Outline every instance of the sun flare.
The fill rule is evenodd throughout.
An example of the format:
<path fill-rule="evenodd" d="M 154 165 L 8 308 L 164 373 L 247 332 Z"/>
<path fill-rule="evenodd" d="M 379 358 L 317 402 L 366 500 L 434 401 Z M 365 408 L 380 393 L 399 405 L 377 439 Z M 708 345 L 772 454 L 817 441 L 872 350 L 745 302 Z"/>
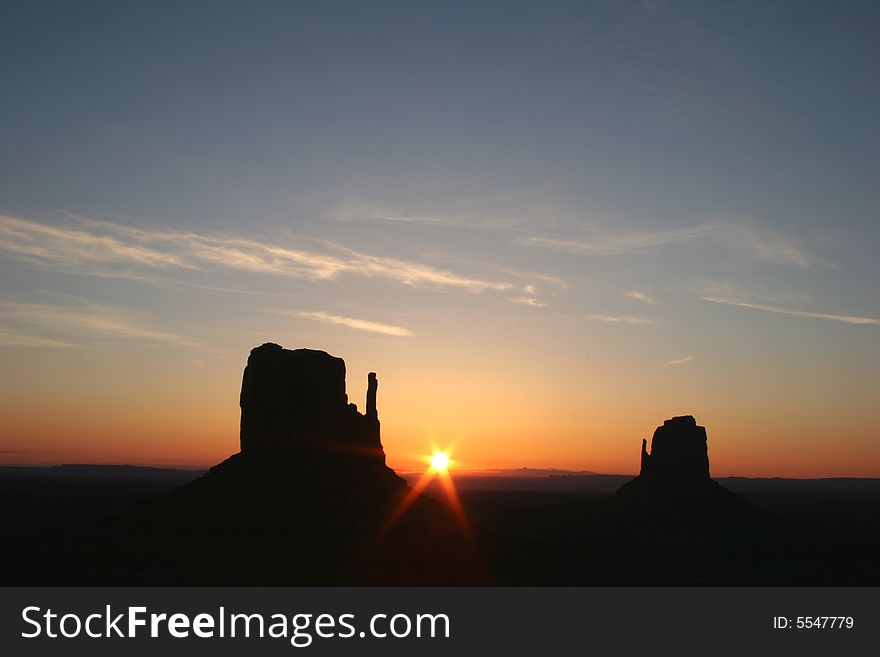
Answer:
<path fill-rule="evenodd" d="M 441 451 L 437 451 L 432 454 L 430 463 L 432 469 L 438 472 L 446 472 L 449 466 L 449 458 L 447 454 Z"/>

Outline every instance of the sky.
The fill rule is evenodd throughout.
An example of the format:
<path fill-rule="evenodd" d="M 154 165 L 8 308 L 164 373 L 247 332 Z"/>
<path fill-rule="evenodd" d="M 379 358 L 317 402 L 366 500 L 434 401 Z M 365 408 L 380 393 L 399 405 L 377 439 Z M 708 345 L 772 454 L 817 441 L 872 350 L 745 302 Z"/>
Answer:
<path fill-rule="evenodd" d="M 707 430 L 713 476 L 880 476 L 880 220 L 880 7 L 876 3 L 615 1 L 611 2 L 36 2 L 6 2 L 0 29 L 0 416 L 0 463 L 88 463 L 207 466 L 237 451 L 241 374 L 250 349 L 264 342 L 326 350 L 347 362 L 349 396 L 363 408 L 367 372 L 377 371 L 383 440 L 390 466 L 416 468 L 432 444 L 451 449 L 456 467 L 473 470 L 529 466 L 622 473 L 637 471 L 641 440 L 672 415 L 692 414 Z"/>

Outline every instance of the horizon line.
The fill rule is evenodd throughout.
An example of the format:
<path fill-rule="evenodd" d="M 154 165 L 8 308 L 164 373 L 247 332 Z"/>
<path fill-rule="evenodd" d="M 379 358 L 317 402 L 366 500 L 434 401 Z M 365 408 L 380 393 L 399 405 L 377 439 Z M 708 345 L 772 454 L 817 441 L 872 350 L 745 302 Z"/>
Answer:
<path fill-rule="evenodd" d="M 508 468 L 456 469 L 450 472 L 468 476 L 496 476 L 500 473 L 512 474 L 522 470 L 533 471 L 544 471 L 549 474 L 531 477 L 533 479 L 549 478 L 553 476 L 606 476 L 637 477 L 639 473 L 603 472 L 584 470 L 568 470 L 564 468 L 522 466 Z M 187 465 L 164 465 L 125 463 L 68 463 L 35 464 L 21 463 L 0 463 L 0 468 L 38 468 L 47 469 L 61 467 L 93 467 L 120 468 L 125 467 L 192 472 L 206 472 L 216 465 L 199 466 Z M 731 474 L 710 477 L 712 479 L 743 479 L 812 481 L 844 479 L 880 480 L 880 475 L 833 475 L 800 477 L 775 475 L 755 476 Z M 421 475 L 423 471 L 406 469 L 392 469 L 401 477 Z"/>

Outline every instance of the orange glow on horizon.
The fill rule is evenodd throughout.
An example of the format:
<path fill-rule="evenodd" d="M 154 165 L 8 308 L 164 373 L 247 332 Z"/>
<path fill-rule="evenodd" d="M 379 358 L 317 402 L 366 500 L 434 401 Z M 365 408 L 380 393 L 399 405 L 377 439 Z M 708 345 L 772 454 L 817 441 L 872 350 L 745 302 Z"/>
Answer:
<path fill-rule="evenodd" d="M 749 387 L 703 385 L 693 374 L 678 381 L 674 375 L 632 375 L 630 364 L 558 367 L 549 373 L 545 362 L 529 354 L 513 365 L 503 352 L 493 359 L 419 350 L 420 359 L 412 360 L 395 351 L 362 354 L 352 345 L 326 345 L 329 352 L 347 355 L 348 398 L 356 402 L 365 396 L 366 371 L 380 370 L 379 415 L 382 425 L 381 438 L 389 466 L 401 472 L 422 472 L 436 450 L 446 454 L 457 473 L 529 467 L 613 474 L 636 474 L 642 437 L 650 439 L 655 428 L 672 415 L 693 414 L 708 433 L 711 474 L 715 477 L 734 476 L 803 478 L 880 476 L 880 443 L 875 439 L 875 408 L 857 395 L 838 399 L 833 409 L 810 397 L 814 392 L 782 387 L 772 401 L 755 402 Z M 65 463 L 123 464 L 168 467 L 208 468 L 237 452 L 242 358 L 219 358 L 194 367 L 184 353 L 126 353 L 124 363 L 95 359 L 87 350 L 70 351 L 44 362 L 39 354 L 14 355 L 10 360 L 17 375 L 0 381 L 0 413 L 4 418 L 0 463 L 12 465 L 55 465 Z M 806 379 L 818 387 L 822 379 Z M 613 374 L 628 385 L 616 383 Z"/>

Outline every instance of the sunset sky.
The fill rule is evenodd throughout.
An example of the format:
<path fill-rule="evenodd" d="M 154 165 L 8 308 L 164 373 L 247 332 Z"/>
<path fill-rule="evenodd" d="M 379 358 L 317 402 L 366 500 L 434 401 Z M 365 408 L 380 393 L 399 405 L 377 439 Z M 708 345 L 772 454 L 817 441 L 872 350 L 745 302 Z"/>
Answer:
<path fill-rule="evenodd" d="M 459 469 L 542 467 L 626 473 L 637 471 L 641 439 L 673 415 L 693 414 L 707 430 L 713 476 L 880 476 L 880 7 L 877 3 L 739 2 L 415 2 L 14 2 L 6 5 L 0 27 L 0 364 L 0 463 L 115 463 L 208 466 L 237 451 L 241 375 L 250 348 L 265 342 L 322 349 L 347 360 L 349 394 L 362 410 L 368 371 L 379 373 L 379 415 L 389 464 L 405 471 L 417 467 L 432 443 L 451 446 Z"/>

